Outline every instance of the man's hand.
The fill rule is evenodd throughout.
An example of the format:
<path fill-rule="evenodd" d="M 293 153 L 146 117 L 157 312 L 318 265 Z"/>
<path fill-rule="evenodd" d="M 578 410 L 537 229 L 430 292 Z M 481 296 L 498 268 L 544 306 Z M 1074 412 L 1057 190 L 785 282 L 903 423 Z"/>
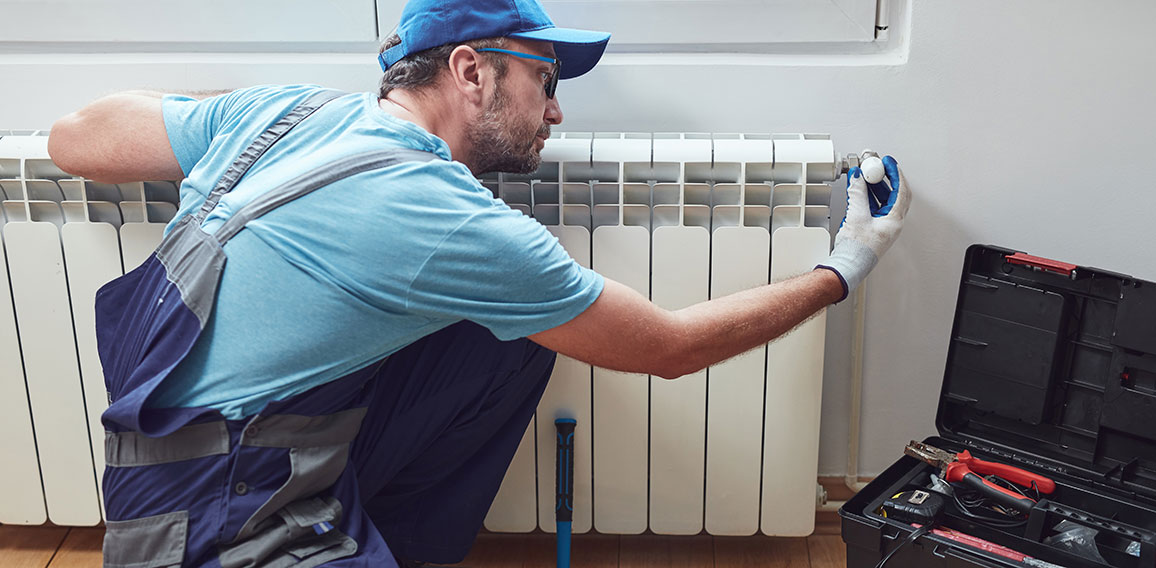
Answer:
<path fill-rule="evenodd" d="M 834 249 L 829 258 L 818 266 L 835 272 L 841 279 L 844 287 L 843 300 L 860 284 L 897 237 L 910 204 L 910 190 L 894 158 L 886 155 L 883 159 L 885 180 L 874 184 L 868 184 L 859 168 L 853 168 L 847 173 L 848 184 L 847 193 L 848 203 L 846 215 L 836 237 Z"/>
<path fill-rule="evenodd" d="M 133 91 L 104 97 L 73 113 L 61 118 L 53 125 L 48 142 L 48 151 L 55 164 L 66 172 L 97 181 L 109 183 L 182 179 L 184 175 L 172 150 L 164 124 L 159 93 Z"/>

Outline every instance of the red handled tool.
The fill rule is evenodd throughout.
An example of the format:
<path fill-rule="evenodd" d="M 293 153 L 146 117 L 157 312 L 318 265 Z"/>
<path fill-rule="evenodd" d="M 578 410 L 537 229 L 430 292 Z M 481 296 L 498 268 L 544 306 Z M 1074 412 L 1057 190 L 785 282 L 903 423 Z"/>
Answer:
<path fill-rule="evenodd" d="M 904 454 L 919 459 L 940 469 L 942 478 L 949 482 L 960 482 L 974 489 L 984 496 L 1005 507 L 1024 512 L 1030 511 L 1035 504 L 1034 500 L 984 479 L 983 475 L 995 475 L 1024 487 L 1037 489 L 1040 493 L 1049 494 L 1055 490 L 1055 482 L 1050 479 L 1007 464 L 985 461 L 975 458 L 966 450 L 957 454 L 943 450 L 920 442 L 912 441 L 905 447 Z"/>

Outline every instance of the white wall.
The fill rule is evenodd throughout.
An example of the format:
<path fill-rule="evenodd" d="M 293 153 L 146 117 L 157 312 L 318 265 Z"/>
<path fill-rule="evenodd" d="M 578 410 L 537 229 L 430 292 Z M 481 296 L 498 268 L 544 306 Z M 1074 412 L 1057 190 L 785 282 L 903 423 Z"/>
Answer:
<path fill-rule="evenodd" d="M 869 147 L 898 157 L 917 198 L 902 237 L 869 280 L 861 474 L 877 474 L 898 457 L 906 440 L 934 434 L 934 414 L 942 376 L 963 252 L 970 243 L 983 242 L 1156 280 L 1152 222 L 1156 196 L 1147 163 L 1155 155 L 1156 53 L 1156 4 L 1137 0 L 1093 3 L 1045 0 L 944 2 L 918 0 L 911 9 L 910 53 L 905 63 L 866 66 L 862 58 L 816 64 L 784 56 L 747 59 L 721 57 L 692 65 L 644 63 L 637 58 L 611 56 L 590 75 L 564 83 L 560 91 L 568 131 L 829 132 L 842 153 Z M 378 74 L 372 54 L 316 56 L 314 65 L 300 56 L 246 56 L 244 65 L 227 55 L 0 56 L 0 128 L 46 128 L 58 116 L 103 93 L 129 88 L 208 89 L 280 82 L 315 82 L 346 89 L 371 89 Z M 844 474 L 848 404 L 850 309 L 838 305 L 830 316 L 820 472 Z"/>
<path fill-rule="evenodd" d="M 932 434 L 964 251 L 972 242 L 995 244 L 1061 260 L 1156 279 L 1155 185 L 1147 164 L 1156 154 L 1156 35 L 1152 31 L 1156 5 L 1140 1 L 1108 2 L 936 2 L 916 0 L 912 8 L 910 53 L 907 63 L 895 66 L 809 66 L 775 65 L 671 67 L 599 66 L 587 81 L 577 80 L 563 92 L 569 127 L 580 130 L 830 132 L 841 153 L 869 147 L 896 155 L 916 195 L 904 233 L 868 281 L 867 334 L 864 377 L 861 474 L 876 475 L 895 460 L 908 440 Z M 824 395 L 820 472 L 844 474 L 848 404 L 850 310 L 840 305 L 831 313 Z"/>

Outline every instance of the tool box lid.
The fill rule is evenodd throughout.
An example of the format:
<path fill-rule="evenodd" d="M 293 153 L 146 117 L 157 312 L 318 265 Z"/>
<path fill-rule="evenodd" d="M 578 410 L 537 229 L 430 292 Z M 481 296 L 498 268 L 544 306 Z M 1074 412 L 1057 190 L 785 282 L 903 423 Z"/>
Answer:
<path fill-rule="evenodd" d="M 966 252 L 936 423 L 940 436 L 985 450 L 1031 468 L 1062 473 L 1156 500 L 1156 284 L 1113 272 L 1054 261 L 995 246 L 973 245 Z"/>

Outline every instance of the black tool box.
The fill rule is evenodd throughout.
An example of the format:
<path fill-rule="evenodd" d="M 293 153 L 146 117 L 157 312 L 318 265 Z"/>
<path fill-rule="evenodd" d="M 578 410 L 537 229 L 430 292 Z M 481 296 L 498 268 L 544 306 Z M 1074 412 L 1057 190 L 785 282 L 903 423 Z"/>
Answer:
<path fill-rule="evenodd" d="M 887 556 L 884 567 L 999 567 L 1156 568 L 1156 284 L 1112 272 L 1049 260 L 998 247 L 974 245 L 966 253 L 936 421 L 938 435 L 923 442 L 951 453 L 967 451 L 977 459 L 1010 465 L 1055 481 L 1054 490 L 1044 495 L 1038 485 L 1020 490 L 1037 503 L 1023 511 L 1005 507 L 1003 512 L 961 483 L 942 484 L 931 478 L 941 469 L 906 454 L 839 509 L 849 568 L 874 568 Z M 934 522 L 912 522 L 912 516 L 942 503 Z"/>

